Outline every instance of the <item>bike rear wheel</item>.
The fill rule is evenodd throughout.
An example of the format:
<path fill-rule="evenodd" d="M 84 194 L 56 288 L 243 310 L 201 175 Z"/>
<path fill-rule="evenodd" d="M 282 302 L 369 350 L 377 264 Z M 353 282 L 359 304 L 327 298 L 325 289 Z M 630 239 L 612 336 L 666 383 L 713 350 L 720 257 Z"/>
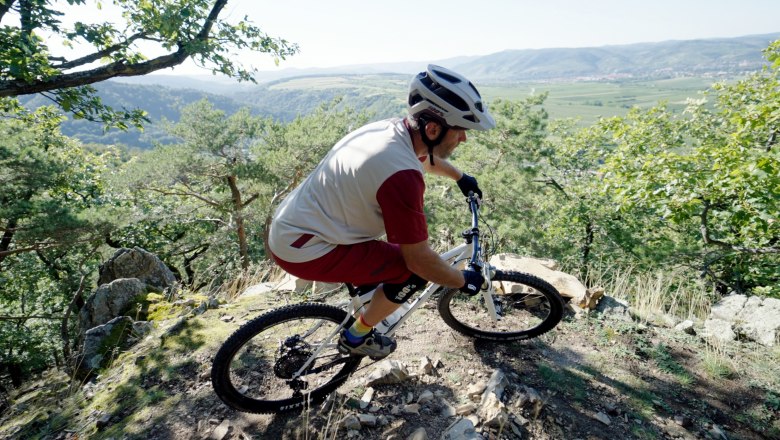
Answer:
<path fill-rule="evenodd" d="M 497 341 L 506 341 L 521 340 L 536 337 L 554 328 L 563 317 L 563 301 L 555 288 L 544 280 L 528 274 L 510 271 L 496 271 L 493 280 L 492 298 L 499 318 L 496 322 L 490 316 L 482 294 L 469 297 L 455 289 L 447 290 L 439 299 L 438 310 L 445 323 L 458 332 L 472 337 Z"/>
<path fill-rule="evenodd" d="M 305 303 L 284 307 L 270 311 L 247 323 L 230 336 L 215 356 L 211 372 L 212 384 L 216 393 L 224 403 L 239 411 L 255 413 L 275 413 L 295 410 L 320 402 L 347 380 L 363 358 L 344 356 L 337 351 L 338 334 L 326 342 L 348 315 L 344 310 L 329 305 L 313 303 Z M 326 344 L 300 377 L 293 380 L 293 376 L 322 344 Z"/>

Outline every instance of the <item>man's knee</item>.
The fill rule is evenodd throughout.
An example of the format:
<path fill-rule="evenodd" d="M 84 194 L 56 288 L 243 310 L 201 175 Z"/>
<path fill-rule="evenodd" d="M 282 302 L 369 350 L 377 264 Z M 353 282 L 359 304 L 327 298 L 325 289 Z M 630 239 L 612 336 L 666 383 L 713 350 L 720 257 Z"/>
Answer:
<path fill-rule="evenodd" d="M 385 283 L 383 286 L 383 290 L 385 295 L 389 301 L 399 304 L 402 303 L 427 284 L 427 281 L 414 274 L 412 274 L 407 280 L 401 283 Z"/>

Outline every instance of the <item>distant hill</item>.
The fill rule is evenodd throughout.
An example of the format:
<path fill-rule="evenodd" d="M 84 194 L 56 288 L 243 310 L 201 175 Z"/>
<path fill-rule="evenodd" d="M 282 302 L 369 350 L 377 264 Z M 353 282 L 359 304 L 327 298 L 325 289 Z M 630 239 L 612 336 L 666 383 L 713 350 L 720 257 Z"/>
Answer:
<path fill-rule="evenodd" d="M 151 122 L 145 126 L 143 132 L 133 129 L 124 132 L 116 129 L 104 132 L 102 124 L 83 120 L 74 120 L 71 114 L 61 126 L 63 134 L 77 138 L 86 143 L 117 145 L 146 149 L 151 148 L 156 144 L 166 144 L 176 142 L 175 138 L 167 134 L 162 127 L 162 120 L 177 122 L 183 107 L 205 98 L 217 108 L 230 115 L 243 107 L 249 108 L 251 113 L 281 121 L 292 121 L 296 116 L 309 114 L 321 104 L 331 102 L 338 98 L 343 98 L 340 105 L 370 112 L 378 119 L 400 114 L 404 108 L 404 102 L 401 97 L 407 80 L 407 76 L 381 75 L 360 75 L 358 79 L 349 75 L 308 78 L 302 80 L 288 79 L 280 83 L 269 83 L 261 85 L 234 85 L 230 87 L 210 87 L 213 92 L 206 92 L 208 83 L 183 79 L 177 83 L 168 82 L 175 77 L 166 78 L 166 85 L 152 84 L 129 84 L 112 80 L 93 85 L 105 104 L 117 108 L 140 108 L 146 111 Z M 29 108 L 50 105 L 51 101 L 39 95 L 21 96 L 21 103 Z M 180 88 L 173 85 L 185 84 L 199 88 Z"/>
<path fill-rule="evenodd" d="M 116 129 L 104 132 L 102 124 L 83 120 L 74 120 L 71 114 L 68 120 L 62 124 L 61 129 L 65 135 L 75 137 L 86 143 L 117 144 L 140 148 L 150 148 L 156 143 L 170 143 L 176 141 L 162 130 L 160 126 L 163 120 L 178 121 L 181 108 L 189 104 L 205 98 L 212 102 L 214 106 L 230 114 L 247 105 L 224 95 L 212 94 L 193 89 L 176 89 L 154 84 L 144 85 L 119 83 L 114 81 L 106 81 L 95 85 L 104 103 L 115 108 L 140 108 L 146 111 L 152 123 L 146 125 L 143 132 L 133 129 L 124 132 Z M 43 105 L 50 105 L 51 101 L 39 95 L 21 96 L 21 103 L 29 108 L 36 108 Z"/>
<path fill-rule="evenodd" d="M 477 82 L 502 82 L 627 78 L 652 79 L 694 75 L 712 75 L 735 74 L 760 69 L 764 62 L 762 51 L 770 42 L 780 39 L 780 32 L 776 33 L 729 38 L 672 41 L 596 47 L 508 50 L 484 56 L 461 57 L 430 61 L 456 70 Z M 276 71 L 261 71 L 256 75 L 258 82 L 263 83 L 296 77 L 393 73 L 411 75 L 425 68 L 426 62 L 369 64 L 310 69 L 283 69 Z M 212 92 L 229 86 L 224 79 L 208 75 L 181 77 L 169 75 L 150 75 L 145 77 L 122 79 L 123 82 L 162 84 L 180 88 L 196 88 Z"/>
<path fill-rule="evenodd" d="M 527 50 L 509 50 L 471 60 L 452 67 L 475 81 L 488 82 L 601 79 L 618 78 L 652 78 L 701 75 L 735 74 L 759 70 L 764 63 L 762 52 L 770 42 L 780 39 L 780 33 L 724 39 L 714 39 L 674 41 L 588 48 L 570 48 Z"/>
<path fill-rule="evenodd" d="M 175 142 L 159 128 L 163 118 L 177 122 L 181 108 L 200 99 L 206 98 L 229 115 L 241 107 L 248 107 L 252 113 L 286 121 L 311 112 L 318 106 L 341 97 L 344 104 L 359 110 L 368 110 L 377 118 L 400 114 L 405 107 L 404 98 L 410 75 L 425 68 L 425 62 L 408 62 L 346 66 L 323 69 L 287 69 L 271 72 L 258 72 L 258 84 L 237 83 L 223 77 L 158 75 L 111 80 L 95 85 L 106 104 L 119 108 L 141 108 L 147 111 L 151 122 L 143 133 L 133 130 L 122 132 L 115 130 L 104 133 L 100 124 L 84 121 L 68 121 L 62 125 L 64 133 L 89 143 L 120 144 L 140 148 L 149 148 L 156 143 Z M 457 70 L 483 86 L 515 84 L 526 82 L 574 82 L 586 80 L 645 80 L 696 76 L 700 77 L 733 76 L 760 69 L 763 65 L 762 51 L 771 42 L 780 38 L 780 33 L 723 39 L 687 40 L 600 47 L 527 50 L 510 50 L 484 56 L 455 58 L 431 61 Z M 41 96 L 23 97 L 23 103 L 31 108 L 51 103 Z"/>

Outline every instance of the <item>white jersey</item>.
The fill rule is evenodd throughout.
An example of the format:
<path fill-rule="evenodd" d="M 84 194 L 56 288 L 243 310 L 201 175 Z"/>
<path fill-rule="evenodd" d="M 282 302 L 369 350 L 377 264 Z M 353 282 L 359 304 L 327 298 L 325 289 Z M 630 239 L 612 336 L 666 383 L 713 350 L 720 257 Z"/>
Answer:
<path fill-rule="evenodd" d="M 369 124 L 349 134 L 338 142 L 299 187 L 286 197 L 276 211 L 269 234 L 269 246 L 275 256 L 291 263 L 311 261 L 326 254 L 338 245 L 348 245 L 379 238 L 387 232 L 388 240 L 395 243 L 414 243 L 427 239 L 427 226 L 422 208 L 422 195 L 424 191 L 423 166 L 414 151 L 411 136 L 401 118 L 395 118 Z"/>

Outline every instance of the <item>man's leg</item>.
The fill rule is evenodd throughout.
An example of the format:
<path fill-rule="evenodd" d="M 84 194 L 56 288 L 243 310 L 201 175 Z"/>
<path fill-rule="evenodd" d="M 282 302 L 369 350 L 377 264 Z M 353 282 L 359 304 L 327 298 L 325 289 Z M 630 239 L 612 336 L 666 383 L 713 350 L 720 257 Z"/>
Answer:
<path fill-rule="evenodd" d="M 425 284 L 423 280 L 409 271 L 401 254 L 400 246 L 380 241 L 371 241 L 350 245 L 339 246 L 328 254 L 315 260 L 303 263 L 289 263 L 276 258 L 277 264 L 288 272 L 302 278 L 330 282 L 347 282 L 357 285 L 380 284 L 375 293 L 367 309 L 358 319 L 352 327 L 346 330 L 340 339 L 340 348 L 343 352 L 370 356 L 375 359 L 387 356 L 395 349 L 396 344 L 394 340 L 373 331 L 373 327 L 393 312 L 416 291 Z"/>
<path fill-rule="evenodd" d="M 414 274 L 410 274 L 402 283 L 383 283 L 375 292 L 367 309 L 355 322 L 352 326 L 343 333 L 339 343 L 341 351 L 345 353 L 368 355 L 374 359 L 378 359 L 389 355 L 396 347 L 396 343 L 393 339 L 373 331 L 373 327 L 399 307 L 405 301 L 426 284 L 425 280 Z"/>
<path fill-rule="evenodd" d="M 370 334 L 374 327 L 400 307 L 400 304 L 390 301 L 385 295 L 382 284 L 375 289 L 372 299 L 367 308 L 344 333 L 344 337 L 349 344 L 353 346 L 360 345 Z M 393 344 L 388 340 L 388 346 Z"/>
<path fill-rule="evenodd" d="M 368 325 L 374 327 L 385 318 L 391 314 L 402 305 L 399 303 L 391 302 L 386 296 L 383 289 L 383 285 L 379 285 L 376 290 L 369 305 L 362 315 L 363 321 Z"/>

